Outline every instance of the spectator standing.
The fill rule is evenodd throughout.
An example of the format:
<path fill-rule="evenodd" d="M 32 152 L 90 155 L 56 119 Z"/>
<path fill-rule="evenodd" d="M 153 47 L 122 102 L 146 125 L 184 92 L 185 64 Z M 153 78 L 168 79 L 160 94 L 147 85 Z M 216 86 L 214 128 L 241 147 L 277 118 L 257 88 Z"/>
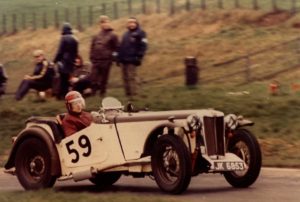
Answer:
<path fill-rule="evenodd" d="M 118 44 L 119 44 L 117 35 L 113 31 L 108 16 L 100 16 L 99 20 L 100 26 L 100 32 L 92 38 L 90 49 L 90 60 L 92 64 L 91 78 L 93 94 L 96 94 L 97 90 L 100 90 L 100 96 L 104 96 L 106 92 L 106 88 L 109 76 L 110 69 L 118 48 Z"/>
<path fill-rule="evenodd" d="M 121 65 L 124 84 L 126 96 L 132 96 L 137 94 L 137 84 L 136 80 L 137 72 L 137 67 L 141 65 L 144 56 L 147 49 L 147 39 L 146 34 L 141 28 L 136 18 L 132 17 L 127 20 L 127 27 L 128 31 L 124 33 L 120 46 L 118 54 L 118 61 Z"/>
<path fill-rule="evenodd" d="M 6 83 L 8 78 L 6 74 L 5 70 L 2 64 L 0 64 L 0 97 L 4 94 L 5 94 L 6 87 Z"/>
<path fill-rule="evenodd" d="M 60 62 L 61 64 L 59 69 L 60 81 L 60 86 L 57 94 L 57 98 L 59 99 L 63 99 L 68 92 L 69 90 L 69 85 L 70 87 L 69 81 L 70 77 L 74 70 L 74 68 L 75 60 L 78 54 L 78 41 L 73 34 L 71 25 L 68 23 L 64 23 L 63 26 L 62 31 L 62 35 L 59 46 L 54 60 L 54 64 Z"/>
<path fill-rule="evenodd" d="M 23 80 L 19 86 L 19 87 L 14 98 L 18 101 L 22 99 L 27 93 L 30 89 L 34 89 L 38 91 L 44 91 L 48 89 L 52 88 L 52 81 L 55 73 L 53 68 L 50 63 L 46 59 L 42 50 L 35 50 L 33 53 L 34 58 L 36 65 L 32 75 L 25 75 Z"/>

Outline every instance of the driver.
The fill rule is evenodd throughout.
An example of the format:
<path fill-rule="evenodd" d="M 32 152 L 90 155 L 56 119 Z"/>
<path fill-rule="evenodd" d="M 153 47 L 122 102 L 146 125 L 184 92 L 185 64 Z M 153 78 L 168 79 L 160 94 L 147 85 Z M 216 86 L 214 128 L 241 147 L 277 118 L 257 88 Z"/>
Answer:
<path fill-rule="evenodd" d="M 65 116 L 62 121 L 62 126 L 66 137 L 67 137 L 89 126 L 93 120 L 92 115 L 88 112 L 82 110 L 85 108 L 85 101 L 80 93 L 76 91 L 71 91 L 66 94 L 65 98 L 65 102 L 68 112 Z"/>

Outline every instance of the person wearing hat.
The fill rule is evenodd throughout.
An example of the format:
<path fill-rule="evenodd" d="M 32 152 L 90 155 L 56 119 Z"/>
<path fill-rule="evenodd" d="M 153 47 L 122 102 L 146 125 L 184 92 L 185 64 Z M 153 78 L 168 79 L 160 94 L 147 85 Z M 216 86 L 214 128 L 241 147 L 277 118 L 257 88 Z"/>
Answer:
<path fill-rule="evenodd" d="M 55 63 L 59 63 L 59 71 L 58 69 L 60 76 L 60 86 L 57 94 L 57 98 L 62 100 L 69 90 L 70 83 L 69 82 L 70 77 L 74 70 L 74 68 L 75 60 L 78 54 L 78 42 L 74 35 L 73 36 L 72 28 L 70 24 L 71 23 L 64 23 L 62 29 L 62 34 L 59 46 L 55 57 L 53 62 Z"/>
<path fill-rule="evenodd" d="M 81 94 L 79 92 L 75 91 L 71 91 L 66 94 L 65 99 L 66 109 L 67 107 L 68 112 L 61 121 L 62 121 L 62 127 L 64 131 L 65 136 L 67 137 L 87 127 L 92 123 L 93 119 L 91 113 L 84 111 L 85 107 L 85 101 Z"/>
<path fill-rule="evenodd" d="M 92 64 L 91 78 L 93 94 L 96 94 L 97 90 L 100 90 L 100 96 L 104 96 L 106 92 L 106 88 L 109 76 L 110 69 L 115 58 L 119 43 L 117 35 L 113 31 L 112 26 L 111 28 L 109 17 L 103 15 L 99 17 L 100 32 L 92 38 L 90 49 L 90 60 Z"/>
<path fill-rule="evenodd" d="M 34 60 L 36 65 L 32 74 L 30 75 L 25 75 L 23 80 L 19 86 L 15 96 L 15 99 L 18 101 L 22 99 L 27 93 L 30 89 L 34 89 L 38 91 L 44 91 L 50 88 L 52 88 L 52 82 L 54 75 L 54 69 L 46 59 L 43 51 L 41 50 L 35 50 L 33 53 Z"/>
<path fill-rule="evenodd" d="M 136 18 L 132 17 L 127 20 L 127 30 L 124 34 L 121 42 L 118 54 L 118 61 L 121 65 L 124 84 L 126 96 L 132 96 L 137 94 L 137 85 L 136 78 L 137 72 L 136 74 L 137 67 L 141 65 L 144 56 L 147 49 L 147 39 L 146 34 L 141 28 Z"/>

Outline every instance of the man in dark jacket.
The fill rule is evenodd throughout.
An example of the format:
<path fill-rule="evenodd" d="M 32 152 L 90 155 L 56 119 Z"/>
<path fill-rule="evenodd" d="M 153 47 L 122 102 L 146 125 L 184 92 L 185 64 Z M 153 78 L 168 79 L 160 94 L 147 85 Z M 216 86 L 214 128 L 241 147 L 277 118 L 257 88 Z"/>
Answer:
<path fill-rule="evenodd" d="M 147 49 L 147 41 L 146 34 L 140 27 L 138 22 L 136 18 L 132 17 L 128 19 L 127 25 L 128 31 L 124 33 L 120 46 L 118 54 L 118 61 L 121 65 L 124 83 L 126 95 L 129 96 L 136 95 L 137 91 L 136 76 L 136 72 L 137 66 L 140 66 L 143 58 Z"/>
<path fill-rule="evenodd" d="M 93 94 L 95 94 L 98 89 L 100 90 L 100 94 L 101 96 L 105 95 L 110 69 L 116 53 L 118 46 L 118 38 L 116 34 L 115 35 L 111 27 L 109 18 L 106 16 L 100 16 L 99 20 L 101 31 L 96 35 L 92 39 L 90 50 L 90 60 L 92 63 L 91 81 L 92 81 Z"/>
<path fill-rule="evenodd" d="M 60 42 L 60 43 L 56 56 L 54 60 L 54 63 L 61 62 L 60 69 L 59 68 L 60 80 L 60 88 L 58 93 L 57 96 L 58 99 L 63 99 L 69 90 L 69 83 L 70 75 L 73 73 L 74 69 L 75 60 L 78 54 L 78 43 L 77 39 L 73 36 L 71 25 L 68 23 L 64 23 L 62 30 L 62 36 Z"/>
<path fill-rule="evenodd" d="M 5 94 L 6 87 L 6 83 L 8 78 L 6 74 L 5 70 L 2 64 L 0 64 L 0 97 L 4 94 Z"/>
<path fill-rule="evenodd" d="M 30 89 L 34 89 L 38 91 L 43 91 L 52 88 L 52 82 L 54 75 L 54 69 L 46 59 L 42 50 L 37 50 L 33 52 L 33 57 L 34 55 L 36 65 L 32 75 L 25 75 L 23 80 L 20 85 L 16 93 L 15 98 L 18 101 L 22 99 L 27 93 Z"/>

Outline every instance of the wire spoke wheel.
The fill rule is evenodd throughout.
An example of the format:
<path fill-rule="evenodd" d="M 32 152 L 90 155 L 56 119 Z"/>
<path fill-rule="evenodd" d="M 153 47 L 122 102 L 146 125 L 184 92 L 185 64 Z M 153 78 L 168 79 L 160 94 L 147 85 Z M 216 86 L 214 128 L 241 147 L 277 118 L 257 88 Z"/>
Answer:
<path fill-rule="evenodd" d="M 186 146 L 178 136 L 164 135 L 157 140 L 154 149 L 151 159 L 153 174 L 158 185 L 162 190 L 174 194 L 178 194 L 186 190 L 190 182 L 191 176 L 191 158 Z"/>
<path fill-rule="evenodd" d="M 29 190 L 36 189 L 48 188 L 53 186 L 56 180 L 56 177 L 51 175 L 51 161 L 49 152 L 45 143 L 39 139 L 35 138 L 28 138 L 22 142 L 17 151 L 16 154 L 15 164 L 16 168 L 16 173 L 19 181 L 24 188 Z"/>
<path fill-rule="evenodd" d="M 260 147 L 257 140 L 253 134 L 249 131 L 245 129 L 238 129 L 234 131 L 234 135 L 229 141 L 228 148 L 228 152 L 233 153 L 243 160 L 246 164 L 246 169 L 242 171 L 236 171 L 224 172 L 224 176 L 228 183 L 230 183 L 233 187 L 237 187 L 242 188 L 247 187 L 251 185 L 255 182 L 259 175 L 262 161 L 261 156 L 261 152 Z"/>

